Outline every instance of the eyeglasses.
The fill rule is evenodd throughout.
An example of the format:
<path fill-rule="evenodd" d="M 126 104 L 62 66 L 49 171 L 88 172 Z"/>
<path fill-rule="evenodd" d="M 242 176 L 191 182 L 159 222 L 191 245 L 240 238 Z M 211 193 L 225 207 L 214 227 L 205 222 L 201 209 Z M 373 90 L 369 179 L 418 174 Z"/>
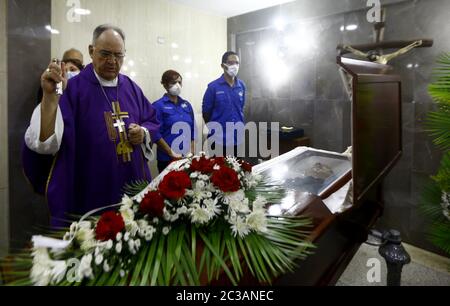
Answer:
<path fill-rule="evenodd" d="M 114 53 L 109 51 L 103 50 L 99 50 L 98 52 L 101 58 L 107 60 L 111 59 L 116 59 L 119 61 L 123 60 L 125 56 L 125 54 L 123 53 Z"/>

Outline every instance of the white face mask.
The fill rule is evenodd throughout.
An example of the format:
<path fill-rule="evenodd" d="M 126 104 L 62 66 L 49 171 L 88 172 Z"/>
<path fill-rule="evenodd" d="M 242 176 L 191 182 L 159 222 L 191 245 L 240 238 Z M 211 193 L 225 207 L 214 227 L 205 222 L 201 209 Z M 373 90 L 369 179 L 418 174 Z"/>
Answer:
<path fill-rule="evenodd" d="M 223 64 L 227 67 L 227 69 L 226 71 L 229 76 L 234 78 L 235 77 L 236 77 L 239 71 L 239 66 L 238 64 L 232 65 L 228 66 L 230 65 Z"/>
<path fill-rule="evenodd" d="M 176 83 L 176 84 L 170 87 L 169 90 L 169 94 L 173 95 L 174 96 L 179 96 L 181 92 L 181 85 L 178 83 Z"/>
<path fill-rule="evenodd" d="M 67 80 L 68 80 L 76 76 L 81 72 L 79 71 L 68 71 L 66 74 Z"/>

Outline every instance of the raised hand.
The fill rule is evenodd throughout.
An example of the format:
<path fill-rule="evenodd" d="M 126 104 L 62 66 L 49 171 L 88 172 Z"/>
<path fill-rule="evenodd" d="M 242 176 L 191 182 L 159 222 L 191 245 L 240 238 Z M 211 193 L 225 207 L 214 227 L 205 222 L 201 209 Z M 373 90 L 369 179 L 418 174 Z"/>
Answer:
<path fill-rule="evenodd" d="M 57 60 L 52 60 L 48 67 L 41 76 L 41 85 L 43 92 L 44 96 L 52 97 L 56 96 L 56 92 L 57 84 L 62 82 L 63 86 L 63 91 L 67 85 L 67 80 L 65 70 L 65 63 L 61 63 Z"/>

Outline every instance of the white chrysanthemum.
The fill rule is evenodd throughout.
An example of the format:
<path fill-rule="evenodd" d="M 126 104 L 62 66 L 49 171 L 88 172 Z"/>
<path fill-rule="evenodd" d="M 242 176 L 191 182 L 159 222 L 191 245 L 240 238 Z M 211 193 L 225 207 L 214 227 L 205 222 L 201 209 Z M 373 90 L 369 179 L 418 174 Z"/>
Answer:
<path fill-rule="evenodd" d="M 80 248 L 82 251 L 87 252 L 91 250 L 97 246 L 97 244 L 95 240 L 93 239 L 89 240 L 86 240 L 81 243 Z"/>
<path fill-rule="evenodd" d="M 192 204 L 190 209 L 191 219 L 192 223 L 202 224 L 207 223 L 210 219 L 210 214 L 206 208 L 202 208 L 199 204 Z"/>
<path fill-rule="evenodd" d="M 123 236 L 121 232 L 120 232 L 116 234 L 116 240 L 119 241 L 121 240 Z"/>
<path fill-rule="evenodd" d="M 120 208 L 120 212 L 122 217 L 125 224 L 126 225 L 127 225 L 134 221 L 134 217 L 135 215 L 133 210 L 131 206 L 127 205 L 122 205 Z"/>
<path fill-rule="evenodd" d="M 167 235 L 170 231 L 170 227 L 163 227 L 162 231 L 163 235 Z"/>
<path fill-rule="evenodd" d="M 266 198 L 265 198 L 261 196 L 257 196 L 257 197 L 253 203 L 253 210 L 265 210 L 265 205 L 266 207 L 267 202 Z"/>
<path fill-rule="evenodd" d="M 91 265 L 93 257 L 92 254 L 87 254 L 82 257 L 78 270 L 78 275 L 80 275 L 82 277 L 89 278 L 93 276 L 93 271 Z"/>
<path fill-rule="evenodd" d="M 33 265 L 31 271 L 30 278 L 34 285 L 39 286 L 46 286 L 50 283 L 51 279 L 52 264 L 46 248 L 37 248 L 32 252 L 33 260 Z"/>
<path fill-rule="evenodd" d="M 196 171 L 194 173 L 193 171 L 190 175 L 190 178 L 197 178 L 198 177 L 200 173 Z"/>
<path fill-rule="evenodd" d="M 151 231 L 145 231 L 144 238 L 146 241 L 150 241 L 153 237 L 153 232 Z"/>
<path fill-rule="evenodd" d="M 231 168 L 237 172 L 239 172 L 241 169 L 241 167 L 238 161 L 234 158 L 227 158 L 228 163 L 231 164 Z"/>
<path fill-rule="evenodd" d="M 86 242 L 84 241 L 94 240 L 95 238 L 94 230 L 90 229 L 91 228 L 82 227 L 77 231 L 76 236 L 75 236 L 78 242 L 81 243 Z"/>
<path fill-rule="evenodd" d="M 209 176 L 205 174 L 201 174 L 200 176 L 199 174 L 199 179 L 203 181 L 208 181 L 209 180 Z"/>
<path fill-rule="evenodd" d="M 136 239 L 134 242 L 134 244 L 137 250 L 138 249 L 139 249 L 141 245 L 141 240 L 140 239 Z"/>
<path fill-rule="evenodd" d="M 128 232 L 127 231 L 124 235 L 123 239 L 124 241 L 128 241 L 130 238 L 130 233 Z"/>
<path fill-rule="evenodd" d="M 195 184 L 195 189 L 202 190 L 205 188 L 205 182 L 201 180 L 198 180 Z"/>
<path fill-rule="evenodd" d="M 77 222 L 73 222 L 70 226 L 69 231 L 71 237 L 73 237 L 75 234 L 77 230 L 78 224 Z"/>
<path fill-rule="evenodd" d="M 81 221 L 83 222 L 79 222 L 78 225 L 78 229 L 91 229 L 92 227 L 92 223 L 89 221 Z"/>
<path fill-rule="evenodd" d="M 107 250 L 108 250 L 112 249 L 113 245 L 113 241 L 110 239 L 106 242 L 105 246 Z"/>
<path fill-rule="evenodd" d="M 129 251 L 133 254 L 136 254 L 135 241 L 131 239 L 131 240 L 128 241 L 128 247 Z"/>
<path fill-rule="evenodd" d="M 241 189 L 236 192 L 230 193 L 225 194 L 223 198 L 224 199 L 224 203 L 229 205 L 232 201 L 234 202 L 241 201 L 245 198 L 245 194 L 243 190 Z"/>
<path fill-rule="evenodd" d="M 245 194 L 243 190 L 239 190 L 239 191 L 229 194 L 225 195 L 224 199 L 226 200 L 224 202 L 228 204 L 230 209 L 237 212 L 246 213 L 250 212 L 249 206 L 249 202 L 248 198 L 245 197 Z"/>
<path fill-rule="evenodd" d="M 137 223 L 140 229 L 147 227 L 149 224 L 147 220 L 141 219 L 137 221 Z"/>
<path fill-rule="evenodd" d="M 169 222 L 171 219 L 171 213 L 165 208 L 164 207 L 163 216 L 164 220 Z"/>
<path fill-rule="evenodd" d="M 102 263 L 104 259 L 103 254 L 97 254 L 95 257 L 95 264 L 98 265 L 102 264 Z"/>
<path fill-rule="evenodd" d="M 156 229 L 152 226 L 148 225 L 148 222 L 147 225 L 143 224 L 139 231 L 139 235 L 145 239 L 146 241 L 150 241 L 153 237 L 153 235 L 156 231 Z"/>
<path fill-rule="evenodd" d="M 122 198 L 122 199 L 121 203 L 125 205 L 123 206 L 127 206 L 132 207 L 133 205 L 133 200 L 129 197 L 126 195 L 125 194 Z"/>
<path fill-rule="evenodd" d="M 53 261 L 53 268 L 51 273 L 52 277 L 52 280 L 50 281 L 54 284 L 57 284 L 61 282 L 66 274 L 67 269 L 67 265 L 66 261 L 59 260 L 61 261 Z"/>
<path fill-rule="evenodd" d="M 182 207 L 177 208 L 177 214 L 180 215 L 186 214 L 188 210 L 186 206 L 182 206 Z"/>
<path fill-rule="evenodd" d="M 260 232 L 266 232 L 267 230 L 267 219 L 265 214 L 263 210 L 257 210 L 248 215 L 246 221 L 250 229 Z"/>
<path fill-rule="evenodd" d="M 208 219 L 211 219 L 220 214 L 221 212 L 220 205 L 218 205 L 218 199 L 216 198 L 215 200 L 211 199 L 208 199 L 204 200 L 203 204 L 205 205 L 206 210 L 208 213 L 210 218 Z"/>
<path fill-rule="evenodd" d="M 122 250 L 122 243 L 120 242 L 118 242 L 115 247 L 115 249 L 116 253 L 120 254 Z"/>
<path fill-rule="evenodd" d="M 262 181 L 263 177 L 261 174 L 253 174 L 252 176 L 254 180 L 258 182 Z"/>
<path fill-rule="evenodd" d="M 135 237 L 137 233 L 139 230 L 139 226 L 137 222 L 135 221 L 129 222 L 131 223 L 126 224 L 126 231 L 130 233 L 131 237 Z"/>
<path fill-rule="evenodd" d="M 111 268 L 108 263 L 107 260 L 104 260 L 103 264 L 103 268 L 104 272 L 108 273 L 111 269 Z"/>
<path fill-rule="evenodd" d="M 194 189 L 193 191 L 192 189 L 192 194 L 190 196 L 192 197 L 194 202 L 201 202 L 206 195 L 206 193 L 201 189 Z"/>
<path fill-rule="evenodd" d="M 261 179 L 261 177 L 260 175 L 256 175 L 251 173 L 246 173 L 244 177 L 244 180 L 246 185 L 249 189 L 253 188 L 257 186 Z"/>
<path fill-rule="evenodd" d="M 248 225 L 245 221 L 244 219 L 239 216 L 235 217 L 237 218 L 230 218 L 229 221 L 232 226 L 231 227 L 233 234 L 236 237 L 238 235 L 242 238 L 249 234 L 250 229 Z"/>
<path fill-rule="evenodd" d="M 205 187 L 205 191 L 208 192 L 209 192 L 213 193 L 218 191 L 219 189 L 215 187 L 212 183 L 208 183 Z"/>

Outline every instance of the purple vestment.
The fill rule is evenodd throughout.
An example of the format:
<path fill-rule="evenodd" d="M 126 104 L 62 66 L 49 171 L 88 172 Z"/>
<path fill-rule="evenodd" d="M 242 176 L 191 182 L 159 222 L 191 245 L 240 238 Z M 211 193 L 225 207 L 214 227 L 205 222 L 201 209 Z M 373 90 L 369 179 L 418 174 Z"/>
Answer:
<path fill-rule="evenodd" d="M 104 87 L 108 100 L 103 92 L 100 84 L 94 73 L 91 63 L 76 77 L 72 78 L 59 102 L 64 122 L 64 132 L 60 149 L 56 156 L 40 155 L 32 151 L 25 145 L 23 151 L 23 163 L 25 174 L 33 186 L 35 191 L 46 195 L 52 219 L 52 225 L 56 226 L 63 225 L 60 219 L 67 219 L 69 214 L 83 214 L 96 208 L 120 202 L 124 185 L 137 180 L 151 180 L 149 169 L 140 145 L 133 147 L 132 162 L 123 162 L 122 157 L 116 154 L 116 145 L 119 141 L 115 143 L 110 139 L 105 118 L 105 112 L 112 112 L 111 101 L 117 101 L 117 87 Z M 141 89 L 127 76 L 119 74 L 119 104 L 122 112 L 128 112 L 129 118 L 124 119 L 127 128 L 132 122 L 148 129 L 153 143 L 161 138 L 156 112 L 144 95 Z"/>

